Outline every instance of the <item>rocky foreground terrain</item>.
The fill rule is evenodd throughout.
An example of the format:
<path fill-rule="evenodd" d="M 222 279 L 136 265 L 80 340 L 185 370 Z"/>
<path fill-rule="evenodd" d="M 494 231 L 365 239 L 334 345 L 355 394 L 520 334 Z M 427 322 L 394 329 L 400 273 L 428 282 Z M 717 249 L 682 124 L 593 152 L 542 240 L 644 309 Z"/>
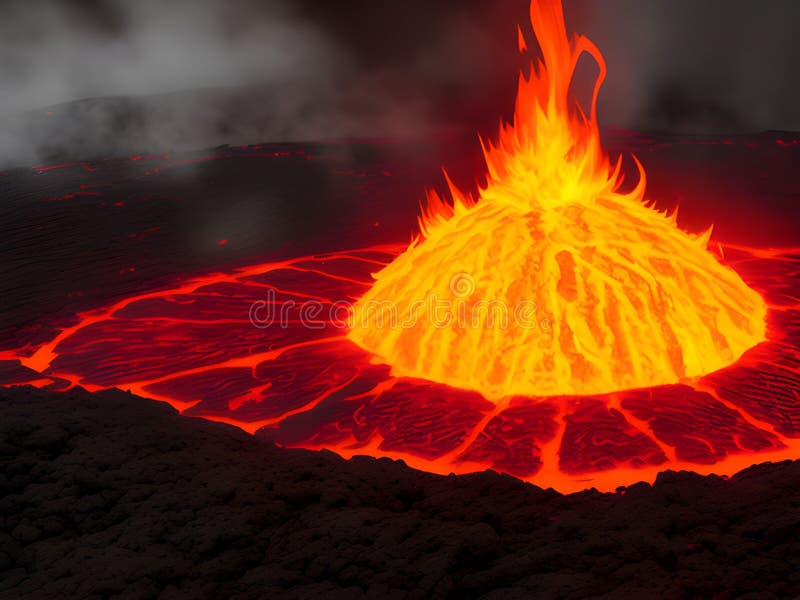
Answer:
<path fill-rule="evenodd" d="M 639 484 L 612 495 L 589 491 L 565 497 L 492 472 L 445 477 L 418 472 L 399 462 L 361 457 L 346 461 L 330 453 L 283 449 L 226 425 L 181 417 L 171 407 L 115 390 L 91 394 L 79 389 L 63 394 L 22 387 L 0 390 L 0 598 L 414 598 L 649 597 L 782 598 L 800 595 L 800 461 L 755 466 L 727 480 L 684 473 L 663 473 L 653 485 Z"/>

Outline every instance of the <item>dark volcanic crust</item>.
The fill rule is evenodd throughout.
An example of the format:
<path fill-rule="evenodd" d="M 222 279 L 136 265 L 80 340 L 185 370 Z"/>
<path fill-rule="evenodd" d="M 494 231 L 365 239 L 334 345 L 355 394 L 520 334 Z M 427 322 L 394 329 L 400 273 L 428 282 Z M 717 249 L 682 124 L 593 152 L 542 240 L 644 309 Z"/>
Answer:
<path fill-rule="evenodd" d="M 281 449 L 226 425 L 181 417 L 171 407 L 117 391 L 50 393 L 26 387 L 0 391 L 0 598 L 188 598 L 211 597 L 260 598 L 415 598 L 646 597 L 790 597 L 800 593 L 800 461 L 752 467 L 728 480 L 685 473 L 663 473 L 653 486 L 638 484 L 619 494 L 580 493 L 565 497 L 495 473 L 443 477 L 411 470 L 399 462 L 359 457 L 347 462 L 331 453 Z"/>

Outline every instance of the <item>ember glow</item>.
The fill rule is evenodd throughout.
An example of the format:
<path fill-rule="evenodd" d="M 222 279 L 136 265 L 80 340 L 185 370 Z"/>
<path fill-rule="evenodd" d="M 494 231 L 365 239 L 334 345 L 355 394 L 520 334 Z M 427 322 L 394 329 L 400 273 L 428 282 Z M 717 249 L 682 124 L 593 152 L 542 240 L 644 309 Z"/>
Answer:
<path fill-rule="evenodd" d="M 370 275 L 398 259 L 405 247 L 384 246 L 261 264 L 228 273 L 213 274 L 175 287 L 132 296 L 105 308 L 80 315 L 75 323 L 45 343 L 0 354 L 0 375 L 7 384 L 24 384 L 64 391 L 77 384 L 91 391 L 114 387 L 169 403 L 185 415 L 224 422 L 267 436 L 282 446 L 332 450 L 345 457 L 362 454 L 401 459 L 412 467 L 440 474 L 473 472 L 491 468 L 564 493 L 592 487 L 608 491 L 640 481 L 653 481 L 657 473 L 669 468 L 730 475 L 754 463 L 800 457 L 800 249 L 772 250 L 724 246 L 722 261 L 742 274 L 748 284 L 765 296 L 769 305 L 767 340 L 748 351 L 736 364 L 699 379 L 692 385 L 667 385 L 600 395 L 548 397 L 514 396 L 504 405 L 490 402 L 479 393 L 421 379 L 393 376 L 386 365 L 376 364 L 373 356 L 352 342 L 336 320 L 342 300 L 361 298 L 371 287 Z M 269 305 L 284 313 L 284 320 L 270 321 Z M 323 310 L 303 315 L 307 306 Z"/>
<path fill-rule="evenodd" d="M 419 377 L 479 392 L 497 403 L 516 395 L 593 394 L 689 381 L 734 363 L 746 350 L 764 340 L 766 304 L 732 269 L 721 265 L 706 248 L 710 232 L 696 237 L 678 229 L 675 218 L 648 207 L 644 201 L 645 175 L 639 163 L 640 181 L 630 192 L 622 193 L 621 159 L 612 165 L 601 147 L 595 104 L 607 69 L 598 49 L 583 36 L 568 38 L 560 1 L 544 0 L 531 3 L 531 18 L 543 55 L 527 77 L 521 74 L 513 124 L 502 126 L 497 143 L 484 145 L 489 180 L 474 200 L 451 185 L 452 205 L 432 192 L 420 221 L 422 234 L 405 252 L 377 275 L 375 284 L 356 306 L 350 338 L 391 366 L 396 376 Z M 596 60 L 599 70 L 587 116 L 571 98 L 570 88 L 577 63 L 584 53 Z M 528 48 L 520 31 L 520 48 Z"/>

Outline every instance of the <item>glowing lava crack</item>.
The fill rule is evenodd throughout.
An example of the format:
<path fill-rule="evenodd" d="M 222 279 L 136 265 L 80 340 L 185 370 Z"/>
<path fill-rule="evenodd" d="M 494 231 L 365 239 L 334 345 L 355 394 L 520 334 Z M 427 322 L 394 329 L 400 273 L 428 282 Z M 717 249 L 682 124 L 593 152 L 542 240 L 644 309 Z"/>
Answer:
<path fill-rule="evenodd" d="M 432 195 L 421 223 L 424 235 L 379 274 L 373 287 L 356 306 L 350 338 L 391 366 L 394 375 L 423 378 L 477 391 L 493 401 L 517 395 L 593 394 L 688 381 L 729 365 L 764 338 L 766 306 L 761 297 L 705 249 L 707 236 L 694 237 L 679 230 L 674 219 L 643 205 L 644 173 L 634 191 L 620 194 L 619 162 L 613 169 L 600 146 L 594 103 L 606 69 L 601 55 L 585 37 L 567 38 L 560 1 L 532 2 L 531 18 L 545 59 L 533 68 L 530 78 L 521 77 L 514 123 L 501 129 L 499 143 L 484 148 L 490 175 L 477 200 L 467 198 L 451 185 L 453 206 Z M 589 117 L 568 102 L 569 89 L 579 58 L 586 51 L 600 66 Z"/>
<path fill-rule="evenodd" d="M 0 377 L 7 385 L 27 383 L 60 391 L 78 384 L 92 391 L 113 386 L 172 404 L 186 415 L 227 422 L 252 433 L 262 432 L 281 445 L 334 451 L 346 457 L 358 454 L 401 458 L 413 467 L 437 473 L 463 473 L 490 468 L 563 492 L 595 487 L 603 491 L 653 478 L 664 469 L 687 469 L 702 473 L 732 474 L 756 462 L 800 457 L 800 249 L 777 251 L 726 246 L 723 260 L 765 297 L 769 305 L 767 340 L 746 353 L 736 364 L 699 379 L 692 385 L 669 385 L 602 395 L 543 398 L 516 396 L 502 407 L 476 393 L 418 379 L 393 377 L 386 366 L 373 364 L 371 355 L 348 340 L 340 324 L 322 321 L 309 328 L 300 315 L 305 302 L 320 302 L 327 309 L 339 301 L 361 297 L 370 287 L 369 273 L 387 267 L 405 248 L 381 247 L 262 264 L 230 273 L 210 275 L 173 288 L 133 296 L 102 310 L 87 313 L 47 343 L 0 354 Z M 261 329 L 254 327 L 248 314 L 254 303 L 270 301 L 290 308 L 283 323 Z"/>

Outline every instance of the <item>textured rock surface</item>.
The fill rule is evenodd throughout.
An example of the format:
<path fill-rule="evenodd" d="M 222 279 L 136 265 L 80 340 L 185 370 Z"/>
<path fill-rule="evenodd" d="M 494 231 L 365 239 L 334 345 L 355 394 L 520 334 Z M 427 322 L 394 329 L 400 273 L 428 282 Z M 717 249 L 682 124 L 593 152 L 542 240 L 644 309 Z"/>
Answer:
<path fill-rule="evenodd" d="M 756 466 L 727 480 L 684 473 L 665 473 L 652 485 L 635 485 L 618 494 L 582 493 L 564 497 L 491 472 L 459 477 L 442 477 L 414 471 L 400 463 L 359 457 L 347 462 L 332 454 L 281 449 L 229 426 L 181 417 L 168 406 L 115 391 L 91 394 L 78 390 L 63 394 L 18 387 L 0 391 L 0 598 L 195 598 L 199 597 L 374 598 L 497 598 L 627 596 L 700 597 L 789 597 L 800 593 L 800 462 Z"/>

